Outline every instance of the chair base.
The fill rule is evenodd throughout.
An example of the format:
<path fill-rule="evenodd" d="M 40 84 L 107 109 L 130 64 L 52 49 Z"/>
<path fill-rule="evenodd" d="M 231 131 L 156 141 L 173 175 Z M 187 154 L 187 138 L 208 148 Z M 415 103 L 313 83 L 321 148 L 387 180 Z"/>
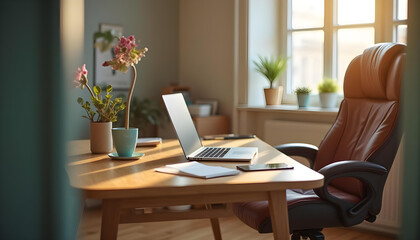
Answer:
<path fill-rule="evenodd" d="M 309 230 L 304 230 L 293 232 L 291 239 L 292 240 L 301 240 L 301 238 L 304 239 L 317 240 L 323 240 L 325 239 L 323 234 L 321 232 L 322 229 L 313 229 Z"/>

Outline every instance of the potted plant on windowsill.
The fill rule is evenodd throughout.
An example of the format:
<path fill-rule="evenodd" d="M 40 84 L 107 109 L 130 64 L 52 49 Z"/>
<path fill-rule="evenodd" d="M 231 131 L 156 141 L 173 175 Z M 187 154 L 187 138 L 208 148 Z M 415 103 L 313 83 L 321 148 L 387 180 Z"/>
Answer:
<path fill-rule="evenodd" d="M 319 93 L 321 107 L 324 108 L 331 108 L 336 107 L 337 95 L 338 86 L 335 80 L 330 78 L 324 78 L 322 82 L 318 85 L 318 89 Z"/>
<path fill-rule="evenodd" d="M 110 153 L 113 149 L 113 145 L 111 131 L 113 122 L 117 121 L 117 113 L 125 109 L 126 105 L 121 98 L 116 98 L 112 101 L 112 86 L 108 85 L 105 90 L 106 94 L 104 97 L 101 95 L 102 91 L 100 87 L 94 85 L 93 90 L 89 87 L 88 82 L 86 65 L 84 64 L 81 69 L 79 67 L 73 82 L 75 87 L 79 87 L 82 89 L 86 88 L 89 92 L 91 101 L 86 101 L 80 97 L 76 100 L 86 112 L 86 116 L 81 116 L 90 120 L 90 147 L 92 153 Z"/>
<path fill-rule="evenodd" d="M 273 84 L 278 77 L 286 68 L 287 60 L 280 56 L 276 58 L 272 57 L 271 58 L 263 57 L 259 56 L 259 62 L 253 61 L 257 71 L 263 75 L 270 82 L 270 87 L 264 89 L 266 105 L 277 105 L 281 104 L 282 95 L 283 91 L 283 86 L 274 87 Z"/>
<path fill-rule="evenodd" d="M 299 107 L 308 107 L 309 103 L 309 99 L 311 91 L 312 90 L 308 87 L 299 87 L 294 90 L 296 91 L 294 91 L 297 96 L 298 104 Z"/>

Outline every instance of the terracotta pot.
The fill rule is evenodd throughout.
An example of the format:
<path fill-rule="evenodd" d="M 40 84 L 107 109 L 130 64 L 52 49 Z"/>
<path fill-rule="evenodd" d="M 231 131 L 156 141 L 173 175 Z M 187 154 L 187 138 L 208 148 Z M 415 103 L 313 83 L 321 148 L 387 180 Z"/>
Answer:
<path fill-rule="evenodd" d="M 332 108 L 336 107 L 337 97 L 337 93 L 321 93 L 319 94 L 320 98 L 320 103 L 322 108 Z"/>
<path fill-rule="evenodd" d="M 108 153 L 112 152 L 113 148 L 112 133 L 111 131 L 112 127 L 112 122 L 91 122 L 90 125 L 90 148 L 92 153 Z"/>
<path fill-rule="evenodd" d="M 276 88 L 268 88 L 264 89 L 265 98 L 266 102 L 266 105 L 280 105 L 281 103 L 282 98 L 283 88 L 284 87 L 280 86 Z"/>

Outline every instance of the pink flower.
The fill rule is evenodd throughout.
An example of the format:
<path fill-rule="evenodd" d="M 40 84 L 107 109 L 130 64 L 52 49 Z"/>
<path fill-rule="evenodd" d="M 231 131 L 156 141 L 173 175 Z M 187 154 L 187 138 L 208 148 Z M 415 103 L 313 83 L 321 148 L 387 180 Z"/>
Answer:
<path fill-rule="evenodd" d="M 134 35 L 132 35 L 127 39 L 129 40 L 132 47 L 137 47 L 137 46 Z"/>
<path fill-rule="evenodd" d="M 77 73 L 76 71 L 74 82 L 73 80 L 73 84 L 76 88 L 77 87 L 81 86 L 82 89 L 87 83 L 87 76 L 88 72 L 86 68 L 86 64 L 83 64 L 82 68 L 78 68 Z"/>
<path fill-rule="evenodd" d="M 108 61 L 104 62 L 103 67 L 111 66 L 113 70 L 117 70 L 123 72 L 123 73 L 127 72 L 129 66 L 132 65 L 137 64 L 148 50 L 147 48 L 142 49 L 140 50 L 136 49 L 137 44 L 136 43 L 135 37 L 132 35 L 127 38 L 123 36 L 120 39 L 118 46 L 114 46 L 114 54 L 115 54 L 114 58 Z"/>
<path fill-rule="evenodd" d="M 119 54 L 121 50 L 119 46 L 115 46 L 114 49 L 114 54 Z"/>
<path fill-rule="evenodd" d="M 73 81 L 73 86 L 76 88 L 81 86 L 81 85 L 80 81 L 76 80 Z"/>

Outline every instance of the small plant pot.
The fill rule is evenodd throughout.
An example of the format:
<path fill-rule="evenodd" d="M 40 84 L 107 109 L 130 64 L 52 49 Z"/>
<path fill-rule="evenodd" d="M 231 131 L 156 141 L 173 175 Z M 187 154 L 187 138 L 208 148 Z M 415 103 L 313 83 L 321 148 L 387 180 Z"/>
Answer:
<path fill-rule="evenodd" d="M 129 157 L 133 156 L 133 153 L 135 150 L 138 137 L 138 128 L 131 128 L 127 129 L 123 128 L 112 128 L 112 135 L 115 146 L 117 152 L 119 157 Z"/>
<path fill-rule="evenodd" d="M 310 95 L 308 94 L 297 94 L 297 99 L 299 108 L 300 107 L 308 107 L 309 105 L 309 101 Z"/>
<path fill-rule="evenodd" d="M 337 93 L 320 93 L 319 95 L 320 99 L 320 103 L 322 108 L 332 108 L 336 107 L 337 97 Z"/>
<path fill-rule="evenodd" d="M 91 122 L 90 125 L 90 148 L 92 153 L 108 153 L 112 152 L 113 148 L 113 144 L 111 131 L 112 127 L 112 122 Z"/>
<path fill-rule="evenodd" d="M 284 87 L 280 86 L 276 88 L 268 88 L 264 89 L 264 90 L 266 105 L 280 105 L 281 103 L 282 98 L 283 88 Z"/>

